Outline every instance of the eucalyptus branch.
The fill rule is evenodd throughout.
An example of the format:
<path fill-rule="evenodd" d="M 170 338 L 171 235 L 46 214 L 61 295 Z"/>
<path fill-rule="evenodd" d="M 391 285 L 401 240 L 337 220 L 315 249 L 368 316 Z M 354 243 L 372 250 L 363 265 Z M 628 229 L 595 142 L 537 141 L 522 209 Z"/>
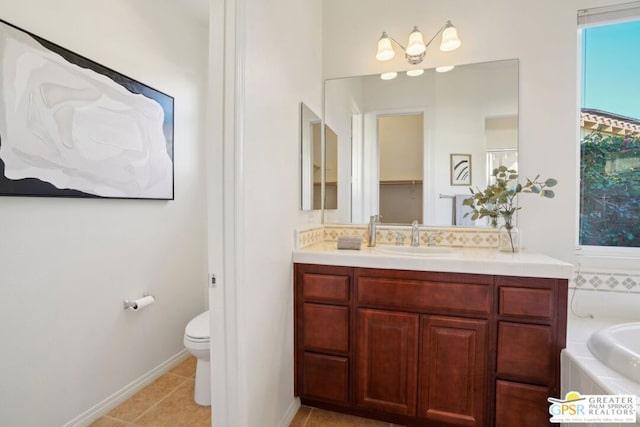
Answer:
<path fill-rule="evenodd" d="M 546 198 L 552 198 L 556 195 L 550 188 L 558 184 L 558 180 L 551 178 L 542 181 L 539 174 L 532 180 L 527 178 L 524 184 L 517 183 L 518 171 L 501 166 L 493 170 L 492 176 L 495 177 L 495 183 L 487 186 L 484 190 L 470 188 L 471 196 L 463 201 L 463 205 L 471 208 L 472 212 L 465 213 L 465 217 L 471 215 L 471 219 L 476 220 L 487 216 L 493 219 L 500 217 L 504 220 L 505 228 L 510 231 L 513 227 L 513 214 L 522 207 L 517 206 L 517 197 L 519 193 L 534 193 Z"/>

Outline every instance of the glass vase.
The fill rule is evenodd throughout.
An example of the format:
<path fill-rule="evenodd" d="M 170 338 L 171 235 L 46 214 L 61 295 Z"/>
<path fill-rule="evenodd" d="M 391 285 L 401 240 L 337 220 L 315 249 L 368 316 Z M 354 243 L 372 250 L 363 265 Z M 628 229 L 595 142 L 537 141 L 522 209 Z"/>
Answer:
<path fill-rule="evenodd" d="M 499 230 L 498 234 L 499 246 L 499 250 L 505 252 L 518 252 L 520 247 L 520 233 L 517 227 L 513 226 L 509 228 L 503 225 Z"/>

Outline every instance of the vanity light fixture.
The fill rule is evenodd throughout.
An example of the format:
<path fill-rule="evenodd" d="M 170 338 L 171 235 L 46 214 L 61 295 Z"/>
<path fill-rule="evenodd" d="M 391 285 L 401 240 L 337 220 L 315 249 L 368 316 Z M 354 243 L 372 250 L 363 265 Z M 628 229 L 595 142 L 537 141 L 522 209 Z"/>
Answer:
<path fill-rule="evenodd" d="M 452 51 L 456 49 L 462 44 L 458 37 L 456 28 L 448 20 L 445 25 L 425 44 L 421 33 L 416 25 L 409 36 L 408 44 L 406 49 L 397 41 L 383 32 L 378 42 L 378 47 L 376 59 L 380 61 L 384 61 L 392 59 L 395 55 L 392 42 L 399 46 L 404 51 L 407 61 L 411 64 L 418 64 L 422 62 L 425 56 L 426 49 L 438 35 L 442 34 L 442 41 L 440 46 L 440 50 L 446 52 Z"/>

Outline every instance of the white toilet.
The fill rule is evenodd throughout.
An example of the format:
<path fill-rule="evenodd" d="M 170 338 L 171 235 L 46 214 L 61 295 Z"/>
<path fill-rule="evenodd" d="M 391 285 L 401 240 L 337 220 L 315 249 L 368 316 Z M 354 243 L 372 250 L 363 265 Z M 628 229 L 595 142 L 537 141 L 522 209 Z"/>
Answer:
<path fill-rule="evenodd" d="M 207 406 L 211 405 L 210 383 L 210 348 L 209 350 L 210 338 L 209 311 L 205 311 L 194 318 L 185 326 L 184 344 L 188 351 L 197 358 L 196 374 L 194 392 L 194 399 L 196 403 L 203 406 Z"/>

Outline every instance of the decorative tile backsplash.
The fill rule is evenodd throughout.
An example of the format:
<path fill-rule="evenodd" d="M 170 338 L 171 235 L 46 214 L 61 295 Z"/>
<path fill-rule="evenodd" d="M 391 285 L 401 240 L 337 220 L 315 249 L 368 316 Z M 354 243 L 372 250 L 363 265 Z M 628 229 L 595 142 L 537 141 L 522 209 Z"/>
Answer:
<path fill-rule="evenodd" d="M 498 230 L 488 228 L 428 227 L 422 226 L 420 230 L 421 245 L 428 245 L 431 238 L 437 246 L 481 248 L 498 248 Z M 367 226 L 361 225 L 337 225 L 318 226 L 296 230 L 296 248 L 303 248 L 322 241 L 335 242 L 339 236 L 356 236 L 362 239 L 363 244 L 367 244 L 368 232 Z M 397 240 L 402 238 L 403 244 L 408 245 L 411 238 L 411 226 L 379 225 L 377 229 L 377 243 L 382 244 L 396 244 Z"/>
<path fill-rule="evenodd" d="M 298 249 L 304 248 L 320 242 L 324 241 L 324 227 L 320 225 L 306 228 L 297 229 L 295 232 L 295 238 L 294 247 Z"/>
<path fill-rule="evenodd" d="M 578 289 L 587 290 L 609 292 L 632 293 L 640 293 L 640 272 L 636 271 L 626 271 L 622 270 L 610 271 L 601 271 L 585 269 L 576 269 L 573 280 L 570 283 L 570 287 L 574 287 Z"/>

